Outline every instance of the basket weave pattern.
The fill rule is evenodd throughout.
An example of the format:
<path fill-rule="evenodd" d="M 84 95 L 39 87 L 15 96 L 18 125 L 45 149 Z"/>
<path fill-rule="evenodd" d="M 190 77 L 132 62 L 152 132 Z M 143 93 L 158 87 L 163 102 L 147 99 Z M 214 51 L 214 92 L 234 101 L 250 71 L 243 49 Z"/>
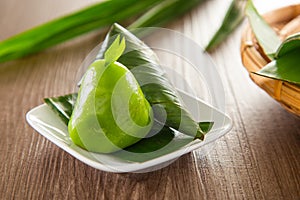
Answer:
<path fill-rule="evenodd" d="M 293 84 L 260 76 L 250 73 L 257 71 L 264 66 L 270 61 L 264 53 L 256 40 L 254 35 L 249 25 L 248 24 L 244 31 L 242 36 L 241 47 L 241 55 L 243 64 L 248 71 L 251 78 L 255 83 L 269 94 L 273 98 L 279 102 L 284 108 L 290 112 L 300 116 L 300 86 Z M 279 36 L 283 39 L 292 34 L 300 31 L 300 4 L 296 5 L 285 7 L 268 13 L 263 16 L 269 24 L 276 30 Z"/>

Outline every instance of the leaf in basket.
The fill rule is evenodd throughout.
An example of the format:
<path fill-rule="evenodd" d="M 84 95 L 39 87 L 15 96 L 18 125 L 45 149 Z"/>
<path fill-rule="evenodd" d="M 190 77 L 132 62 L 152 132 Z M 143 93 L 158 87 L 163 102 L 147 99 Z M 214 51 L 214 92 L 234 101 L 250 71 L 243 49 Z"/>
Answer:
<path fill-rule="evenodd" d="M 166 154 L 183 147 L 193 140 L 193 138 L 179 133 L 167 127 L 164 127 L 161 129 L 159 124 L 156 122 L 149 134 L 154 136 L 145 138 L 133 145 L 124 149 L 125 151 L 116 152 L 111 155 L 113 155 L 120 158 L 124 160 L 139 162 L 145 161 Z M 46 103 L 51 109 L 54 113 L 58 115 L 65 124 L 67 126 L 75 104 L 77 98 L 77 94 L 71 94 L 58 97 L 53 97 L 44 99 Z M 205 133 L 209 132 L 213 125 L 213 122 L 199 122 L 199 125 Z M 136 154 L 131 154 L 130 152 L 134 153 Z M 157 128 L 160 128 L 158 131 Z"/>
<path fill-rule="evenodd" d="M 256 74 L 267 77 L 280 80 L 289 82 L 297 84 L 300 84 L 300 66 L 299 62 L 300 48 L 300 33 L 291 36 L 286 39 L 285 40 L 281 45 L 275 55 L 275 60 L 272 61 L 260 70 L 261 71 L 256 72 Z"/>
<path fill-rule="evenodd" d="M 278 49 L 275 56 L 275 59 L 279 58 L 285 55 L 290 52 L 295 50 L 299 50 L 300 48 L 300 32 L 298 32 L 286 38 L 282 43 Z"/>
<path fill-rule="evenodd" d="M 171 127 L 185 134 L 192 136 L 203 140 L 204 134 L 197 123 L 179 100 L 176 90 L 169 81 L 164 71 L 161 67 L 155 54 L 152 50 L 133 34 L 118 24 L 114 24 L 102 44 L 96 59 L 103 59 L 106 51 L 116 36 L 116 35 L 120 35 L 126 39 L 126 47 L 125 52 L 117 61 L 126 66 L 133 74 L 137 80 L 146 98 L 153 107 L 154 115 L 155 119 L 169 127 Z"/>
<path fill-rule="evenodd" d="M 228 9 L 221 25 L 208 44 L 205 49 L 206 51 L 210 51 L 217 47 L 220 43 L 226 39 L 231 32 L 235 30 L 236 27 L 243 21 L 244 17 L 244 12 L 246 1 L 236 0 L 232 0 L 232 1 Z"/>
<path fill-rule="evenodd" d="M 247 14 L 252 29 L 260 45 L 263 49 L 266 54 L 270 59 L 274 59 L 274 55 L 281 43 L 281 41 L 279 37 L 278 37 L 276 33 L 267 23 L 261 16 L 256 9 L 252 1 L 253 0 L 248 0 L 246 8 L 246 16 Z"/>

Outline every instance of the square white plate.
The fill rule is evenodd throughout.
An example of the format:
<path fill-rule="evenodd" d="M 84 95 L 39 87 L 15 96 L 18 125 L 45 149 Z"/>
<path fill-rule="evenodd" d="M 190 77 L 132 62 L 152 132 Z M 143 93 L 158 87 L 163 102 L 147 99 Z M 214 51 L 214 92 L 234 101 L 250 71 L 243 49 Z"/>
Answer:
<path fill-rule="evenodd" d="M 122 172 L 144 172 L 156 170 L 166 166 L 179 157 L 198 148 L 203 147 L 214 141 L 229 131 L 232 126 L 232 121 L 228 116 L 208 105 L 199 99 L 197 99 L 179 90 L 179 94 L 186 105 L 188 109 L 195 118 L 200 121 L 213 121 L 214 123 L 211 131 L 206 134 L 204 141 L 196 140 L 181 148 L 172 152 L 144 162 L 132 162 L 118 158 L 110 154 L 91 153 L 73 144 L 68 134 L 67 127 L 46 104 L 41 105 L 34 108 L 27 113 L 26 118 L 29 124 L 38 132 L 52 142 L 79 160 L 90 166 L 104 171 L 121 173 Z"/>

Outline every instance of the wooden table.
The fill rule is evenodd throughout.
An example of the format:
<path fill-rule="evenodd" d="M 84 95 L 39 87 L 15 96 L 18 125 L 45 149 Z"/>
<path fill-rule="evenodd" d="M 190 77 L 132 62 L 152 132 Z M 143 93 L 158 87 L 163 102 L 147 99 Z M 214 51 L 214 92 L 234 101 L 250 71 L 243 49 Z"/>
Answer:
<path fill-rule="evenodd" d="M 300 120 L 286 111 L 251 81 L 241 63 L 239 49 L 242 25 L 222 46 L 211 54 L 222 80 L 226 96 L 226 111 L 235 123 L 233 129 L 218 141 L 210 152 L 204 156 L 198 151 L 185 155 L 167 167 L 160 170 L 144 174 L 138 173 L 117 174 L 100 171 L 90 167 L 77 160 L 34 131 L 25 121 L 25 114 L 32 108 L 42 103 L 42 98 L 69 93 L 73 88 L 74 68 L 79 65 L 88 53 L 103 36 L 99 33 L 92 33 L 51 49 L 17 61 L 0 64 L 1 115 L 0 120 L 1 133 L 0 148 L 0 199 L 222 199 L 300 199 Z M 19 32 L 51 19 L 95 2 L 83 0 L 40 0 L 11 0 L 0 2 L 0 41 Z M 206 44 L 218 25 L 228 3 L 220 0 L 207 2 L 167 27 L 181 32 L 201 45 Z M 261 11 L 291 2 L 282 0 L 268 5 L 271 1 L 255 3 Z"/>

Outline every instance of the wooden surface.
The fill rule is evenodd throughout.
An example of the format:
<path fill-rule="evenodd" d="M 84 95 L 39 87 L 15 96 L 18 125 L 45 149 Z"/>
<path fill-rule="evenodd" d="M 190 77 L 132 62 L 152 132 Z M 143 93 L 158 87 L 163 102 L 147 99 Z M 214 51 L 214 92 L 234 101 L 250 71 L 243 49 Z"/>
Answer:
<path fill-rule="evenodd" d="M 300 120 L 287 112 L 255 85 L 250 79 L 240 60 L 239 49 L 242 26 L 219 48 L 211 54 L 222 80 L 226 96 L 226 111 L 235 123 L 233 129 L 216 143 L 213 149 L 206 156 L 198 151 L 185 155 L 169 166 L 160 170 L 143 174 L 113 174 L 94 169 L 80 162 L 47 140 L 31 128 L 25 121 L 25 114 L 32 108 L 42 103 L 42 98 L 67 93 L 74 89 L 74 77 L 78 66 L 103 36 L 96 32 L 32 56 L 16 61 L 0 64 L 0 88 L 1 94 L 0 139 L 0 199 L 221 199 L 300 199 Z M 0 1 L 0 41 L 23 30 L 96 1 L 76 0 L 46 0 L 42 1 L 32 0 Z M 204 4 L 166 27 L 183 33 L 201 45 L 206 44 L 217 26 L 228 2 L 213 0 Z M 260 10 L 271 8 L 265 3 L 257 1 Z M 279 1 L 282 5 L 290 1 Z"/>

